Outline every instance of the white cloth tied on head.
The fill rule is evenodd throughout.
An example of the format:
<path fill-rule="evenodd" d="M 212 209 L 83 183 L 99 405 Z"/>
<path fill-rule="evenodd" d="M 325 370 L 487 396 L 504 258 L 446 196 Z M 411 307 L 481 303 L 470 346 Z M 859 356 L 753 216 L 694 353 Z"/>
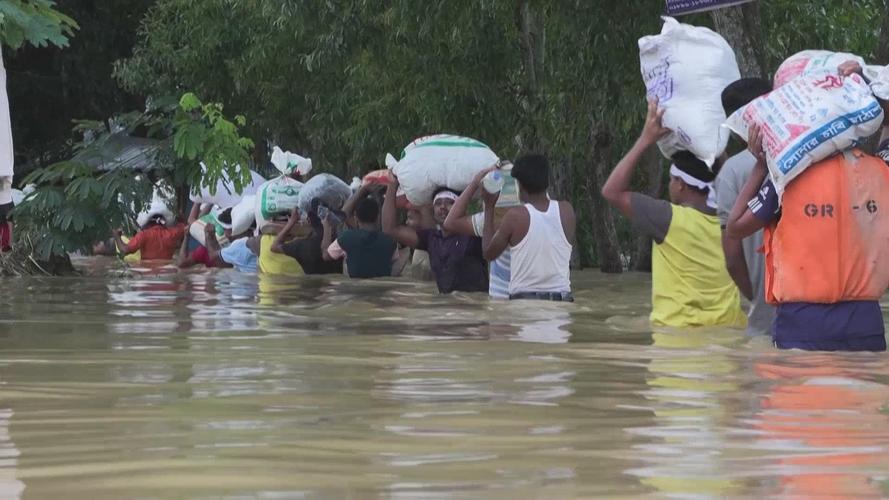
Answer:
<path fill-rule="evenodd" d="M 716 209 L 717 207 L 714 183 L 700 180 L 681 170 L 675 165 L 671 165 L 670 170 L 670 175 L 676 177 L 677 177 L 687 184 L 698 189 L 708 189 L 707 207 Z"/>
<path fill-rule="evenodd" d="M 458 197 L 456 194 L 448 190 L 443 190 L 434 196 L 433 203 L 440 199 L 449 199 L 455 202 L 457 201 Z"/>

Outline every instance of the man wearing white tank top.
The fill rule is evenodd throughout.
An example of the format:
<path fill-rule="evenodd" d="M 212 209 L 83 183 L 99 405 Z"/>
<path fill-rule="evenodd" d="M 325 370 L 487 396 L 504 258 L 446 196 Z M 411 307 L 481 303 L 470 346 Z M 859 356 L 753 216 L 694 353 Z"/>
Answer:
<path fill-rule="evenodd" d="M 483 252 L 486 260 L 495 261 L 508 247 L 511 253 L 511 274 L 509 282 L 509 299 L 530 299 L 564 301 L 573 301 L 570 282 L 570 259 L 575 239 L 576 219 L 573 207 L 569 202 L 551 200 L 547 194 L 549 183 L 549 165 L 544 155 L 530 154 L 516 160 L 511 173 L 518 185 L 520 199 L 525 206 L 509 209 L 499 226 L 495 227 L 494 214 L 499 193 L 490 194 L 483 190 L 485 221 L 483 231 Z M 478 175 L 474 181 L 475 189 L 480 183 L 487 171 Z"/>

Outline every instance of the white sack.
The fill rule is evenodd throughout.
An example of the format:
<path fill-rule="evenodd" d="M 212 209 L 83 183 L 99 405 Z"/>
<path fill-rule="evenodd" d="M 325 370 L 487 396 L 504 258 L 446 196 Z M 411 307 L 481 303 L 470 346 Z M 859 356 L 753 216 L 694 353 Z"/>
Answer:
<path fill-rule="evenodd" d="M 665 17 L 661 34 L 643 37 L 639 41 L 641 71 L 648 96 L 658 98 L 660 107 L 665 109 L 662 124 L 673 132 L 657 143 L 661 151 L 667 158 L 681 150 L 688 150 L 710 167 L 726 148 L 729 136 L 720 126 L 726 118 L 721 99 L 721 93 L 728 85 L 740 78 L 740 74 L 733 50 L 721 36 L 710 29 L 683 24 L 670 17 Z"/>
<path fill-rule="evenodd" d="M 778 192 L 783 193 L 785 186 L 812 164 L 857 145 L 879 130 L 883 120 L 883 113 L 880 105 L 861 76 L 855 74 L 844 79 L 839 77 L 835 70 L 809 74 L 792 80 L 776 90 L 755 100 L 732 115 L 725 124 L 746 141 L 750 125 L 755 123 L 762 127 L 764 148 L 771 177 Z"/>
<path fill-rule="evenodd" d="M 323 173 L 314 176 L 306 182 L 300 191 L 299 196 L 299 207 L 302 214 L 307 214 L 311 208 L 312 199 L 318 198 L 329 208 L 340 210 L 352 194 L 352 190 L 349 185 L 334 175 Z"/>
<path fill-rule="evenodd" d="M 304 184 L 285 176 L 281 176 L 266 182 L 260 187 L 256 195 L 254 207 L 255 217 L 259 231 L 279 216 L 286 216 L 299 204 L 299 193 Z"/>
<path fill-rule="evenodd" d="M 256 195 L 247 195 L 236 205 L 231 209 L 232 231 L 232 235 L 237 236 L 247 231 L 255 223 L 255 211 Z"/>
<path fill-rule="evenodd" d="M 234 184 L 227 175 L 223 175 L 217 184 L 215 194 L 211 194 L 209 188 L 203 187 L 198 195 L 192 194 L 190 198 L 192 202 L 199 203 L 209 203 L 218 206 L 223 209 L 231 207 L 239 203 L 245 195 L 255 194 L 258 188 L 267 180 L 259 174 L 251 170 L 250 173 L 252 179 L 250 183 L 242 188 L 240 192 L 236 190 Z M 202 162 L 202 170 L 206 172 L 206 168 Z"/>
<path fill-rule="evenodd" d="M 0 178 L 8 177 L 11 185 L 13 175 L 14 159 L 10 115 L 6 81 L 6 72 L 2 57 L 2 53 L 0 53 Z M 9 202 L 8 200 L 0 202 L 0 204 Z"/>
<path fill-rule="evenodd" d="M 830 72 L 837 74 L 839 65 L 850 60 L 857 62 L 864 68 L 865 63 L 862 58 L 854 54 L 819 50 L 804 50 L 793 55 L 784 61 L 775 73 L 774 82 L 774 87 L 777 88 L 800 76 L 808 74 Z"/>
<path fill-rule="evenodd" d="M 162 185 L 155 187 L 151 203 L 141 213 L 137 215 L 137 223 L 140 228 L 144 227 L 154 215 L 160 215 L 164 217 L 167 224 L 174 222 L 175 216 L 171 208 L 175 205 L 174 201 L 175 197 L 174 191 L 168 186 Z"/>
<path fill-rule="evenodd" d="M 386 164 L 395 173 L 408 200 L 415 206 L 431 204 L 434 191 L 442 186 L 457 191 L 465 190 L 478 172 L 494 165 L 499 159 L 495 153 L 483 143 L 473 139 L 450 135 L 433 135 L 417 139 L 404 148 L 401 160 L 396 161 L 391 155 L 387 155 Z"/>
<path fill-rule="evenodd" d="M 220 210 L 216 209 L 201 217 L 190 225 L 189 229 L 189 233 L 191 237 L 198 241 L 201 245 L 206 247 L 206 242 L 204 230 L 207 225 L 212 225 L 215 229 L 216 237 L 220 247 L 226 247 L 230 243 L 225 233 L 225 229 L 227 225 L 220 222 L 218 218 Z"/>
<path fill-rule="evenodd" d="M 294 153 L 287 151 L 282 151 L 277 145 L 273 150 L 271 161 L 274 166 L 278 170 L 284 175 L 291 175 L 295 173 L 299 175 L 307 175 L 312 169 L 312 163 L 311 159 L 302 157 Z"/>

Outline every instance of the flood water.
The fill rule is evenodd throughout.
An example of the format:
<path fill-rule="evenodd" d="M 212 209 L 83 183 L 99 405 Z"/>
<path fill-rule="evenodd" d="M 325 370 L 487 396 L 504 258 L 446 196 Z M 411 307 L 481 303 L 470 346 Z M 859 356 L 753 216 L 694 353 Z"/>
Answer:
<path fill-rule="evenodd" d="M 231 270 L 178 273 L 158 270 L 127 278 L 92 277 L 4 279 L 0 296 L 0 498 L 538 498 L 674 496 L 786 497 L 889 496 L 889 355 L 777 352 L 763 339 L 748 340 L 740 330 L 653 331 L 648 325 L 650 284 L 646 275 L 605 276 L 591 270 L 574 275 L 577 303 L 495 302 L 477 294 L 435 295 L 432 284 L 393 280 L 354 282 L 339 277 L 276 279 L 240 274 Z"/>

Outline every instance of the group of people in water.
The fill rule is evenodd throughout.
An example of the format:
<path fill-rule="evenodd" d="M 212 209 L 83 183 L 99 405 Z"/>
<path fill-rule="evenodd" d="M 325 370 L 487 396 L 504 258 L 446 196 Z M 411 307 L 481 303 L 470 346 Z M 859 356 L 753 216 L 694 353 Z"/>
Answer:
<path fill-rule="evenodd" d="M 889 168 L 881 158 L 853 148 L 810 167 L 780 195 L 770 183 L 760 131 L 754 127 L 745 150 L 729 158 L 724 154 L 713 168 L 685 150 L 672 156 L 668 201 L 630 190 L 637 163 L 669 131 L 660 123 L 663 112 L 652 99 L 640 138 L 614 169 L 602 189 L 602 196 L 643 234 L 653 238 L 651 325 L 680 328 L 714 326 L 746 328 L 751 335 L 771 335 L 777 348 L 814 350 L 881 351 L 887 349 L 880 300 L 889 283 L 889 226 L 884 214 L 889 208 Z M 231 243 L 221 248 L 212 225 L 206 225 L 206 245 L 188 253 L 186 224 L 173 225 L 157 216 L 128 242 L 118 231 L 112 244 L 123 254 L 141 253 L 141 259 L 172 259 L 177 253 L 179 266 L 233 267 L 242 272 L 298 275 L 340 273 L 360 279 L 403 275 L 432 276 L 441 292 L 486 292 L 495 299 L 573 301 L 569 265 L 575 242 L 576 218 L 571 203 L 549 198 L 549 165 L 545 156 L 530 154 L 517 158 L 512 169 L 521 204 L 505 211 L 496 207 L 498 196 L 481 188 L 485 176 L 497 165 L 480 172 L 463 192 L 438 188 L 428 209 L 414 208 L 401 215 L 396 203 L 399 181 L 392 173 L 383 185 L 365 184 L 337 211 L 315 202 L 307 215 L 294 208 L 288 219 L 237 235 L 226 235 Z M 721 97 L 727 116 L 773 89 L 769 81 L 746 77 L 727 86 Z M 838 70 L 845 75 L 862 70 L 846 63 Z M 482 212 L 469 213 L 480 192 Z M 195 206 L 187 222 L 192 223 L 201 213 Z M 741 295 L 750 302 L 746 316 L 742 310 Z M 889 144 L 881 147 L 889 158 Z"/>
<path fill-rule="evenodd" d="M 125 256 L 137 254 L 139 259 L 176 259 L 178 266 L 233 267 L 240 271 L 290 275 L 343 273 L 358 279 L 399 276 L 405 273 L 434 278 L 440 292 L 488 292 L 495 298 L 571 301 L 570 263 L 575 237 L 576 218 L 570 202 L 550 200 L 547 194 L 550 174 L 547 158 L 532 153 L 516 160 L 510 172 L 524 205 L 503 211 L 494 208 L 500 193 L 491 194 L 480 188 L 484 177 L 499 166 L 494 165 L 478 173 L 465 191 L 459 192 L 440 187 L 434 194 L 430 207 L 412 208 L 400 215 L 396 202 L 399 181 L 393 173 L 383 184 L 363 184 L 340 209 L 333 209 L 316 200 L 306 215 L 295 208 L 286 219 L 265 225 L 258 233 L 254 227 L 239 235 L 225 234 L 230 243 L 222 248 L 213 225 L 204 226 L 204 244 L 189 253 L 186 229 L 202 215 L 201 207 L 195 203 L 186 224 L 169 224 L 162 215 L 156 215 L 129 241 L 118 230 L 111 241 L 97 243 L 95 253 L 118 252 Z M 482 192 L 484 211 L 474 215 L 467 213 L 478 192 Z"/>
<path fill-rule="evenodd" d="M 630 191 L 629 186 L 636 165 L 647 149 L 668 132 L 661 124 L 662 111 L 652 100 L 640 138 L 614 170 L 601 192 L 612 206 L 629 218 L 638 230 L 653 238 L 652 324 L 680 327 L 739 325 L 746 323 L 739 306 L 739 293 L 751 301 L 746 320 L 749 333 L 770 335 L 778 348 L 823 351 L 886 351 L 884 320 L 879 301 L 889 285 L 889 223 L 885 215 L 889 201 L 889 141 L 881 143 L 875 157 L 855 147 L 813 165 L 779 193 L 769 178 L 761 128 L 751 127 L 747 150 L 719 162 L 713 170 L 685 151 L 672 156 L 668 202 Z M 769 81 L 748 77 L 730 84 L 721 95 L 727 116 L 773 89 Z M 837 68 L 842 77 L 863 72 L 858 64 L 850 61 Z M 884 135 L 889 123 L 889 103 L 880 101 L 886 116 Z"/>

